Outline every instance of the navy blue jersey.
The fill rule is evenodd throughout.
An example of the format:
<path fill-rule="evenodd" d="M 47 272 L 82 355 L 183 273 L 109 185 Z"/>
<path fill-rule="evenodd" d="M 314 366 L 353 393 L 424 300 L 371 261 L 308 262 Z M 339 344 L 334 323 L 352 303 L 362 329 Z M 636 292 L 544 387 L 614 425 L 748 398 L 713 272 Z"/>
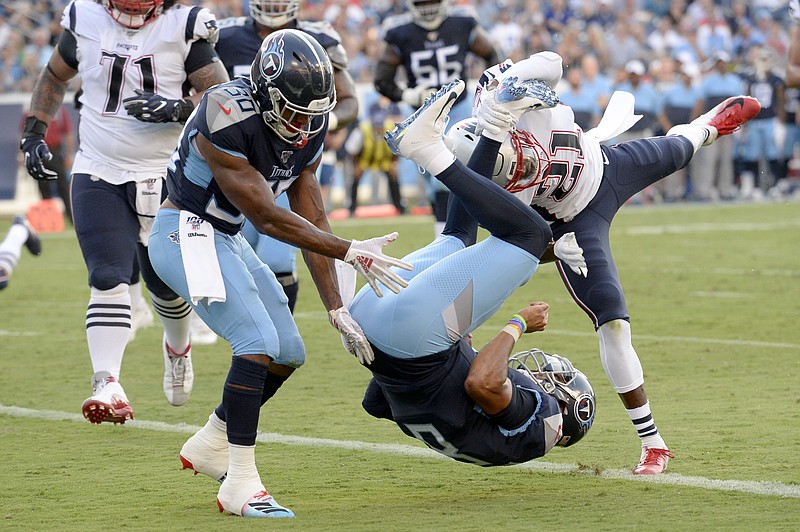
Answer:
<path fill-rule="evenodd" d="M 505 429 L 483 412 L 465 390 L 464 384 L 476 354 L 466 341 L 461 340 L 451 348 L 438 354 L 412 359 L 400 359 L 387 356 L 376 349 L 376 357 L 370 368 L 391 409 L 392 418 L 406 434 L 424 442 L 432 449 L 457 460 L 484 466 L 522 463 L 544 455 L 560 436 L 560 432 L 546 428 L 545 419 L 555 417 L 560 420 L 560 408 L 556 399 L 546 393 L 531 379 L 516 371 L 509 369 L 509 375 L 514 385 L 535 396 L 537 406 L 526 423 L 514 429 Z"/>
<path fill-rule="evenodd" d="M 754 119 L 770 119 L 777 116 L 776 106 L 778 102 L 776 100 L 776 94 L 784 84 L 781 78 L 772 73 L 767 73 L 764 79 L 759 79 L 754 75 L 748 75 L 743 77 L 747 87 L 747 94 L 758 99 L 762 109 Z"/>
<path fill-rule="evenodd" d="M 239 76 L 249 75 L 251 65 L 260 48 L 263 40 L 259 35 L 253 19 L 249 17 L 235 17 L 219 21 L 219 39 L 215 48 L 217 53 L 231 78 Z M 338 34 L 328 22 L 311 22 L 294 20 L 288 27 L 301 30 L 313 36 L 327 52 L 335 69 L 346 70 L 348 65 L 347 56 Z"/>
<path fill-rule="evenodd" d="M 324 131 L 310 138 L 306 145 L 300 147 L 285 141 L 266 125 L 251 92 L 249 80 L 240 78 L 217 86 L 208 90 L 186 124 L 180 138 L 179 145 L 169 164 L 167 181 L 169 197 L 176 206 L 194 213 L 209 221 L 217 229 L 231 235 L 239 232 L 245 220 L 244 215 L 225 197 L 215 180 L 210 168 L 194 144 L 194 138 L 198 133 L 209 139 L 215 147 L 232 155 L 244 158 L 262 174 L 276 196 L 284 192 L 306 167 L 314 163 L 321 153 L 325 136 Z M 320 121 L 327 120 L 327 116 L 314 116 L 312 127 L 320 127 Z"/>
<path fill-rule="evenodd" d="M 407 14 L 390 17 L 383 24 L 384 39 L 402 59 L 406 74 L 408 87 L 421 87 L 437 89 L 456 79 L 465 79 L 467 71 L 466 60 L 478 23 L 468 10 L 452 9 L 439 28 L 434 31 L 429 31 L 415 24 L 411 15 Z"/>

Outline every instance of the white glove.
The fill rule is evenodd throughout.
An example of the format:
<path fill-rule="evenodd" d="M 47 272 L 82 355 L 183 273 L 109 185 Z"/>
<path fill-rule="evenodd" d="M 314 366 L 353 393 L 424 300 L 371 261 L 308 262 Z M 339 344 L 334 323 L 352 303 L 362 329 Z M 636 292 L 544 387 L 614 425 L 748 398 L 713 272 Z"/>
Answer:
<path fill-rule="evenodd" d="M 504 140 L 510 129 L 516 126 L 517 120 L 506 108 L 497 102 L 495 90 L 484 89 L 480 94 L 479 103 L 475 112 L 475 117 L 477 121 L 477 125 L 476 132 L 485 134 L 488 138 L 501 142 Z"/>
<path fill-rule="evenodd" d="M 374 359 L 374 354 L 370 345 L 367 340 L 363 331 L 356 321 L 352 317 L 347 308 L 342 307 L 338 309 L 329 311 L 328 315 L 330 323 L 341 333 L 342 338 L 342 342 L 347 351 L 354 355 L 362 365 L 369 365 Z"/>
<path fill-rule="evenodd" d="M 434 89 L 420 86 L 412 88 L 407 88 L 402 91 L 402 101 L 416 110 L 423 105 L 425 99 L 437 91 Z"/>
<path fill-rule="evenodd" d="M 382 298 L 383 294 L 376 281 L 379 281 L 394 293 L 399 293 L 400 289 L 406 287 L 408 283 L 388 268 L 393 266 L 410 271 L 414 267 L 406 262 L 384 255 L 382 251 L 383 247 L 397 239 L 399 233 L 395 232 L 384 236 L 373 238 L 365 241 L 353 240 L 343 260 L 352 265 L 358 272 L 362 274 L 378 297 Z"/>
<path fill-rule="evenodd" d="M 583 250 L 578 245 L 574 232 L 570 232 L 565 234 L 555 242 L 553 251 L 557 258 L 568 265 L 572 271 L 587 278 L 588 270 L 583 254 Z"/>

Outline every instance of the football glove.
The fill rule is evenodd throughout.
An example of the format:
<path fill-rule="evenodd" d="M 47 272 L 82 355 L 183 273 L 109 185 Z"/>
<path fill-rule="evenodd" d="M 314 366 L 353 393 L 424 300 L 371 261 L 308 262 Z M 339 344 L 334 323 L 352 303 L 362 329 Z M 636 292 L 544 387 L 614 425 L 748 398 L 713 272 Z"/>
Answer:
<path fill-rule="evenodd" d="M 568 265 L 572 271 L 587 278 L 588 270 L 583 254 L 583 250 L 578 245 L 574 232 L 570 232 L 565 234 L 555 242 L 553 252 L 557 258 Z"/>
<path fill-rule="evenodd" d="M 28 117 L 25 121 L 25 125 L 22 137 L 20 141 L 20 149 L 24 153 L 25 165 L 27 171 L 35 180 L 53 180 L 57 179 L 57 172 L 46 168 L 44 164 L 54 158 L 45 141 L 44 137 L 47 127 L 45 123 L 33 117 Z"/>
<path fill-rule="evenodd" d="M 415 87 L 413 88 L 407 88 L 402 91 L 402 101 L 416 110 L 423 105 L 425 99 L 435 93 L 435 89 L 423 87 Z"/>
<path fill-rule="evenodd" d="M 354 355 L 362 365 L 369 365 L 374 359 L 374 354 L 371 347 L 358 323 L 354 320 L 346 307 L 341 307 L 338 309 L 329 311 L 328 315 L 330 323 L 341 333 L 342 338 L 342 342 L 347 351 Z"/>
<path fill-rule="evenodd" d="M 364 277 L 378 297 L 382 297 L 383 293 L 377 283 L 379 281 L 390 290 L 395 293 L 399 293 L 400 289 L 406 287 L 408 283 L 388 268 L 393 266 L 410 271 L 414 267 L 406 262 L 384 255 L 382 248 L 397 239 L 399 233 L 395 232 L 384 236 L 373 238 L 365 241 L 353 240 L 343 260 L 352 265 Z"/>
<path fill-rule="evenodd" d="M 154 123 L 177 122 L 185 122 L 191 113 L 194 106 L 193 103 L 185 99 L 173 100 L 175 99 L 168 99 L 158 94 L 144 92 L 138 89 L 135 89 L 136 96 L 127 98 L 123 100 L 123 104 L 128 114 L 144 122 Z"/>

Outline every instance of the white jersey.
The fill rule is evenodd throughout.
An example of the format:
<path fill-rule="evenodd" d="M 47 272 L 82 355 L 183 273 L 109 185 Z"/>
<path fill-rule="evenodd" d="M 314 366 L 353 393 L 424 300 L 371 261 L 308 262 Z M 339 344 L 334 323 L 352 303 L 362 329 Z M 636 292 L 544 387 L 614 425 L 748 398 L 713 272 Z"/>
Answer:
<path fill-rule="evenodd" d="M 585 135 L 581 128 L 575 123 L 572 109 L 565 105 L 558 105 L 554 108 L 534 111 L 523 114 L 517 124 L 517 129 L 526 131 L 532 135 L 544 150 L 549 158 L 549 171 L 540 177 L 537 184 L 519 193 L 520 198 L 532 205 L 541 207 L 558 219 L 568 222 L 580 213 L 594 197 L 598 190 L 603 176 L 603 160 L 599 142 L 591 136 Z"/>
<path fill-rule="evenodd" d="M 789 0 L 789 11 L 791 17 L 795 23 L 800 23 L 800 0 Z"/>
<path fill-rule="evenodd" d="M 119 184 L 165 175 L 167 164 L 177 144 L 182 128 L 180 123 L 147 123 L 130 116 L 123 107 L 123 99 L 135 96 L 134 89 L 157 93 L 169 99 L 179 99 L 184 96 L 183 87 L 187 77 L 184 64 L 193 43 L 201 38 L 214 42 L 217 29 L 214 16 L 209 10 L 177 5 L 166 11 L 155 20 L 139 29 L 128 29 L 116 22 L 103 6 L 91 0 L 74 0 L 65 9 L 61 22 L 63 28 L 70 31 L 76 38 L 78 67 L 82 88 L 79 134 L 80 146 L 74 162 L 73 172 L 95 175 L 110 183 Z"/>

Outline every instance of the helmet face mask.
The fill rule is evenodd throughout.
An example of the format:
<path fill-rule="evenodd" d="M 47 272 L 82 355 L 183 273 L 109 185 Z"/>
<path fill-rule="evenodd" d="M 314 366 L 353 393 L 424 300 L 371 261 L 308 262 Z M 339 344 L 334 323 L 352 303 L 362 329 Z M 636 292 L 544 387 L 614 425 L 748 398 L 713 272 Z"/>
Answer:
<path fill-rule="evenodd" d="M 595 395 L 592 387 L 585 375 L 574 367 L 568 359 L 559 355 L 546 353 L 537 348 L 518 353 L 509 359 L 509 366 L 534 380 L 544 391 L 558 400 L 562 411 L 562 435 L 556 445 L 566 447 L 573 445 L 583 438 L 592 426 L 596 411 Z"/>
<path fill-rule="evenodd" d="M 282 27 L 289 23 L 297 18 L 300 6 L 300 0 L 250 0 L 249 5 L 249 11 L 252 18 L 257 22 L 262 25 L 273 29 Z"/>
<path fill-rule="evenodd" d="M 329 113 L 336 104 L 332 65 L 325 51 L 314 38 L 298 30 L 286 29 L 274 32 L 266 37 L 251 67 L 251 86 L 265 123 L 285 141 L 302 145 L 324 128 L 325 121 L 318 121 L 317 127 L 313 127 L 314 117 Z"/>
<path fill-rule="evenodd" d="M 546 151 L 534 137 L 524 130 L 512 130 L 501 145 L 493 171 L 492 180 L 510 192 L 517 193 L 539 184 L 549 168 L 549 158 Z M 461 162 L 466 165 L 478 143 L 480 137 L 477 133 L 477 122 L 473 117 L 454 124 L 449 130 L 444 139 L 448 147 Z"/>
<path fill-rule="evenodd" d="M 430 30 L 437 30 L 447 16 L 447 10 L 451 0 L 407 0 L 407 6 L 413 17 L 416 24 L 425 29 Z"/>
<path fill-rule="evenodd" d="M 142 27 L 155 20 L 163 12 L 164 6 L 164 0 L 103 0 L 103 5 L 108 12 L 115 21 L 123 26 L 133 29 L 137 29 Z"/>

